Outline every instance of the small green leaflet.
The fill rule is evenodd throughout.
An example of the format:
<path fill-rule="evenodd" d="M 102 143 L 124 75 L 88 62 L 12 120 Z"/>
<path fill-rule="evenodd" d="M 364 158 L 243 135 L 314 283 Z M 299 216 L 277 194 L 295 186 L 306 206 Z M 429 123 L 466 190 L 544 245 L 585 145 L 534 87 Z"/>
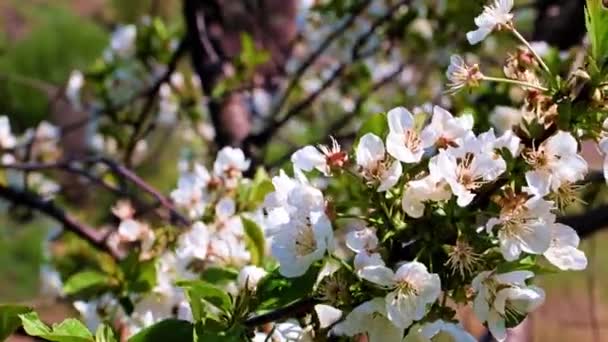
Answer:
<path fill-rule="evenodd" d="M 3 341 L 9 337 L 17 328 L 21 326 L 21 321 L 19 317 L 20 314 L 24 314 L 32 311 L 32 309 L 26 306 L 18 305 L 0 305 L 0 341 Z"/>
<path fill-rule="evenodd" d="M 40 320 L 37 313 L 33 312 L 19 315 L 23 325 L 24 329 L 28 335 L 33 336 L 40 337 L 46 340 L 57 342 L 92 342 L 94 339 L 91 333 L 83 323 L 75 319 L 67 319 L 62 322 L 49 327 Z"/>

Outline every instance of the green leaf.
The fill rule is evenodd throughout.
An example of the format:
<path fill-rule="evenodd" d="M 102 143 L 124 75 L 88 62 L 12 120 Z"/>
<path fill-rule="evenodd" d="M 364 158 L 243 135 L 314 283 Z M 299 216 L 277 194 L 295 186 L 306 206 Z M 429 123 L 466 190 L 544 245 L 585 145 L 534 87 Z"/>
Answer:
<path fill-rule="evenodd" d="M 57 342 L 90 342 L 94 341 L 92 334 L 79 320 L 73 319 L 67 319 L 60 323 L 54 325 L 50 328 L 40 320 L 37 313 L 33 312 L 19 315 L 23 325 L 24 329 L 28 335 L 33 336 L 40 337 L 47 340 Z"/>
<path fill-rule="evenodd" d="M 359 143 L 358 142 L 362 136 L 368 133 L 372 133 L 383 139 L 388 132 L 388 123 L 386 115 L 383 113 L 379 113 L 373 115 L 363 123 L 357 135 L 355 146 Z"/>
<path fill-rule="evenodd" d="M 120 266 L 125 283 L 125 291 L 128 293 L 141 293 L 149 291 L 155 286 L 156 280 L 156 261 L 155 259 L 140 261 L 138 253 L 130 253 L 126 259 L 121 262 Z"/>
<path fill-rule="evenodd" d="M 602 71 L 608 62 L 608 10 L 603 5 L 601 0 L 587 0 L 586 9 L 585 8 L 586 26 L 591 44 L 591 56 L 597 68 L 597 71 Z"/>
<path fill-rule="evenodd" d="M 21 321 L 19 317 L 20 314 L 31 312 L 33 310 L 29 307 L 20 305 L 0 305 L 0 341 L 4 341 L 9 336 L 21 325 Z"/>
<path fill-rule="evenodd" d="M 118 342 L 117 338 L 115 336 L 114 332 L 111 328 L 111 327 L 105 324 L 101 324 L 98 328 L 96 332 L 95 338 L 95 342 Z"/>
<path fill-rule="evenodd" d="M 73 275 L 66 280 L 63 289 L 66 295 L 73 295 L 83 293 L 90 293 L 105 289 L 111 285 L 111 278 L 106 274 L 96 271 L 83 271 Z"/>
<path fill-rule="evenodd" d="M 263 168 L 259 168 L 256 173 L 253 179 L 252 186 L 249 195 L 248 206 L 254 206 L 254 207 L 263 202 L 267 194 L 272 192 L 275 190 L 271 180 L 267 173 Z"/>
<path fill-rule="evenodd" d="M 208 319 L 203 322 L 198 322 L 195 326 L 195 333 L 194 342 L 235 342 L 246 341 L 248 340 L 245 334 L 246 330 L 242 327 L 238 326 L 234 326 L 227 328 L 220 322 Z"/>
<path fill-rule="evenodd" d="M 201 273 L 201 279 L 211 284 L 216 285 L 222 285 L 230 281 L 236 280 L 239 272 L 233 269 L 228 268 L 216 267 L 210 267 L 206 269 Z"/>
<path fill-rule="evenodd" d="M 277 269 L 270 273 L 259 282 L 256 292 L 258 303 L 257 310 L 267 310 L 286 305 L 311 293 L 319 272 L 320 266 L 312 266 L 303 276 L 295 278 L 286 278 L 280 275 Z"/>
<path fill-rule="evenodd" d="M 262 229 L 253 221 L 241 215 L 243 226 L 245 233 L 247 246 L 251 254 L 251 263 L 255 265 L 260 265 L 264 262 L 266 241 Z"/>
<path fill-rule="evenodd" d="M 200 280 L 196 280 L 192 281 L 180 281 L 175 284 L 186 289 L 187 289 L 192 304 L 194 301 L 196 309 L 196 306 L 201 300 L 212 305 L 226 313 L 230 312 L 232 305 L 232 301 L 229 295 L 222 289 L 204 281 Z"/>
<path fill-rule="evenodd" d="M 194 336 L 192 323 L 183 320 L 171 319 L 167 319 L 153 325 L 139 332 L 128 340 L 130 342 L 154 342 L 165 341 L 186 342 L 193 341 L 193 336 Z"/>

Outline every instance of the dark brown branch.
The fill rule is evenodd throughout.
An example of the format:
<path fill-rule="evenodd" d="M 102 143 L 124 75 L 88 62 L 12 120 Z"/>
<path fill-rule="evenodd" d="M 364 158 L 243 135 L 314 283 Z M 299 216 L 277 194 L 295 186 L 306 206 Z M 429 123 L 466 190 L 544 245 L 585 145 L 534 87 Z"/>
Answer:
<path fill-rule="evenodd" d="M 96 248 L 109 254 L 116 259 L 120 258 L 119 253 L 111 249 L 106 243 L 106 238 L 107 234 L 104 231 L 98 230 L 83 223 L 62 210 L 52 201 L 45 200 L 35 193 L 27 191 L 22 191 L 2 185 L 0 185 L 0 197 L 17 205 L 22 205 L 35 210 L 48 216 L 53 218 L 63 225 L 64 229 L 73 233 L 89 243 Z"/>
<path fill-rule="evenodd" d="M 577 215 L 566 216 L 558 218 L 558 222 L 565 224 L 575 229 L 581 238 L 586 238 L 603 229 L 608 226 L 608 205 L 604 205 L 599 207 L 598 207 Z"/>
<path fill-rule="evenodd" d="M 181 214 L 165 196 L 138 176 L 131 170 L 124 166 L 119 164 L 109 158 L 101 157 L 97 159 L 97 161 L 106 165 L 115 173 L 125 178 L 141 189 L 149 194 L 159 202 L 162 206 L 168 210 L 171 216 L 170 219 L 181 226 L 187 227 L 191 224 L 190 220 Z"/>
<path fill-rule="evenodd" d="M 295 317 L 310 312 L 318 302 L 316 299 L 310 298 L 304 298 L 286 306 L 264 314 L 252 317 L 244 321 L 244 325 L 252 328 L 273 322 L 282 320 L 288 318 Z"/>

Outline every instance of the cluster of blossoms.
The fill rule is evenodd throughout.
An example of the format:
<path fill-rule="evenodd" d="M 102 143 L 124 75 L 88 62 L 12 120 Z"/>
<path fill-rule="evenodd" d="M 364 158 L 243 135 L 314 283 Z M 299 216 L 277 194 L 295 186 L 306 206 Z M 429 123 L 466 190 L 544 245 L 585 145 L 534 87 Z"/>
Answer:
<path fill-rule="evenodd" d="M 171 205 L 185 217 L 184 231 L 178 233 L 147 221 L 130 202 L 120 201 L 111 210 L 116 221 L 107 240 L 111 249 L 121 256 L 92 277 L 90 270 L 72 274 L 62 282 L 58 272 L 46 266 L 47 289 L 78 300 L 73 303 L 91 330 L 108 321 L 126 338 L 169 318 L 195 323 L 197 334 L 217 330 L 217 336 L 260 341 L 306 341 L 338 336 L 370 341 L 475 341 L 458 322 L 455 308 L 468 304 L 499 342 L 507 338 L 507 329 L 516 326 L 544 302 L 544 291 L 533 284 L 538 273 L 585 269 L 588 263 L 575 230 L 559 221 L 559 214 L 572 204 L 581 201 L 579 191 L 589 169 L 579 152 L 582 139 L 595 139 L 605 156 L 604 173 L 608 176 L 608 122 L 604 109 L 565 118 L 559 108 L 569 100 L 540 56 L 514 27 L 513 0 L 494 0 L 475 20 L 477 29 L 466 34 L 471 45 L 479 43 L 495 30 L 510 31 L 524 46 L 508 58 L 503 70 L 506 78 L 485 76 L 480 67 L 454 55 L 447 71 L 449 93 L 480 86 L 485 82 L 501 82 L 520 91 L 521 108 L 498 107 L 489 118 L 490 129 L 469 114 L 454 115 L 440 106 L 428 106 L 410 111 L 402 106 L 374 116 L 360 129 L 350 152 L 331 137 L 331 145 L 305 146 L 291 155 L 291 164 L 271 179 L 261 170 L 248 179 L 251 163 L 239 148 L 225 147 L 218 152 L 211 169 L 190 160 L 180 161 L 177 188 L 170 193 Z M 123 81 L 105 86 L 117 103 L 97 104 L 103 108 L 119 104 L 126 91 L 140 70 L 123 61 L 137 52 L 138 31 L 133 25 L 117 29 L 104 59 L 115 73 L 104 79 Z M 171 122 L 180 110 L 173 92 L 185 86 L 183 77 L 176 73 L 169 83 L 160 86 L 157 120 Z M 286 314 L 273 324 L 254 324 L 265 311 L 300 302 L 314 306 L 306 315 Z M 53 136 L 49 125 L 25 135 L 36 142 L 30 150 L 34 158 L 57 158 L 42 137 Z M 0 141 L 4 164 L 13 162 L 11 150 L 19 144 L 4 119 L 0 117 Z M 252 89 L 253 105 L 262 112 L 270 112 L 271 95 L 259 89 Z M 68 85 L 68 97 L 80 104 L 84 75 L 75 73 Z M 371 76 L 375 82 L 401 68 L 390 59 Z M 304 80 L 303 90 L 311 95 L 321 87 L 320 80 Z M 353 110 L 354 102 L 336 95 L 343 108 Z M 429 26 L 422 21 L 416 24 L 420 35 L 425 36 Z M 605 99 L 595 96 L 590 108 Z M 107 150 L 108 140 L 97 143 Z M 575 77 L 588 78 L 581 70 Z"/>
<path fill-rule="evenodd" d="M 40 162 L 51 163 L 57 161 L 61 156 L 61 150 L 59 146 L 60 132 L 57 127 L 43 120 L 36 128 L 26 130 L 21 136 L 15 136 L 12 131 L 8 117 L 4 116 L 0 116 L 0 143 L 1 163 L 7 167 L 5 177 L 8 185 L 21 189 L 27 188 L 36 192 L 45 198 L 52 198 L 60 189 L 59 185 L 51 179 L 38 172 L 24 172 L 21 170 L 11 168 L 10 165 L 28 162 L 33 163 Z"/>
<path fill-rule="evenodd" d="M 229 269 L 236 273 L 231 281 L 223 285 L 225 290 L 234 294 L 247 287 L 252 288 L 267 272 L 263 269 L 253 265 L 245 239 L 242 217 L 263 226 L 263 219 L 260 212 L 253 211 L 246 213 L 237 209 L 238 185 L 252 181 L 243 177 L 242 173 L 248 170 L 249 164 L 241 150 L 227 147 L 219 151 L 211 175 L 203 165 L 195 164 L 190 168 L 181 163 L 182 172 L 177 187 L 171 194 L 177 207 L 187 213 L 193 223 L 167 246 L 163 245 L 163 233 L 137 218 L 137 212 L 129 201 L 119 201 L 112 209 L 112 214 L 121 221 L 107 239 L 111 248 L 123 254 L 135 253 L 135 263 L 150 263 L 155 270 L 154 287 L 144 293 L 132 293 L 128 298 L 134 304 L 128 314 L 120 303 L 126 299 L 113 290 L 99 295 L 93 300 L 76 300 L 73 306 L 80 312 L 88 327 L 93 331 L 103 322 L 108 320 L 116 323 L 125 337 L 135 334 L 142 329 L 169 318 L 193 321 L 192 312 L 183 288 L 176 285 L 180 281 L 196 280 L 208 270 Z M 63 285 L 58 272 L 48 265 L 44 267 L 43 278 L 48 293 L 60 296 L 71 295 L 62 290 L 69 286 L 70 279 Z M 277 331 L 287 329 L 286 334 L 290 332 L 288 323 Z"/>
<path fill-rule="evenodd" d="M 407 109 L 400 107 L 389 111 L 386 116 L 388 131 L 384 140 L 372 132 L 361 136 L 355 150 L 354 164 L 334 140 L 332 147 L 305 147 L 293 154 L 294 179 L 283 173 L 272 180 L 276 191 L 267 196 L 265 203 L 273 256 L 278 260 L 283 277 L 300 277 L 317 261 L 340 259 L 352 282 L 326 298 L 344 312 L 345 319 L 333 327 L 329 333 L 352 336 L 365 332 L 374 340 L 387 340 L 389 335 L 400 341 L 406 329 L 414 333 L 421 331 L 445 331 L 458 340 L 471 340 L 470 336 L 451 323 L 454 318 L 441 311 L 448 297 L 455 302 L 474 300 L 475 311 L 481 321 L 486 322 L 497 339 L 503 340 L 506 335 L 505 326 L 539 306 L 545 297 L 543 291 L 525 282 L 535 275 L 529 271 L 500 272 L 511 262 L 517 262 L 528 256 L 543 255 L 547 261 L 562 270 L 580 270 L 586 267 L 586 256 L 577 248 L 579 240 L 572 228 L 556 222 L 557 203 L 564 202 L 564 189 L 583 179 L 587 169 L 586 163 L 577 153 L 577 142 L 570 133 L 558 131 L 537 147 L 526 147 L 511 129 L 496 137 L 494 129 L 475 135 L 471 116 L 455 117 L 443 108 L 434 107 L 431 116 L 412 115 Z M 346 206 L 325 199 L 322 191 L 307 180 L 305 174 L 312 171 L 331 177 L 354 177 L 371 199 L 342 213 L 334 210 Z M 348 293 L 353 284 L 374 289 L 359 296 L 368 299 L 355 306 L 362 299 L 343 302 L 340 298 Z M 341 218 L 362 217 L 355 228 L 338 224 Z M 505 173 L 517 164 L 525 170 L 518 179 Z M 399 259 L 413 247 L 419 249 L 412 260 Z M 321 283 L 334 281 L 340 271 L 334 270 Z M 480 199 L 492 193 L 494 203 Z M 458 293 L 473 293 L 465 298 L 456 298 Z M 384 293 L 384 297 L 372 297 L 371 293 Z"/>

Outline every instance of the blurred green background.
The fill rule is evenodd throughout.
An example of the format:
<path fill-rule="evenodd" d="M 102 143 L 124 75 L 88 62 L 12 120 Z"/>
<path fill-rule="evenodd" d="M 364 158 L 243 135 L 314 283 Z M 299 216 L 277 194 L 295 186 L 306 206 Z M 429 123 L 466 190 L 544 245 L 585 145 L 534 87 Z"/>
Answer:
<path fill-rule="evenodd" d="M 108 42 L 109 34 L 117 24 L 131 22 L 145 15 L 159 15 L 172 20 L 179 20 L 180 9 L 178 0 L 0 0 L 0 115 L 10 113 L 11 121 L 18 131 L 37 123 L 48 115 L 49 99 L 48 87 L 62 87 L 73 69 L 83 68 L 99 57 Z M 604 268 L 608 260 L 608 250 L 602 247 L 608 243 L 608 234 L 602 233 L 584 242 L 583 246 L 589 257 L 590 265 L 587 271 L 544 276 L 541 284 L 547 291 L 547 302 L 540 311 L 532 316 L 533 341 L 589 341 L 597 329 L 608 339 L 608 275 Z M 24 224 L 6 216 L 0 216 L 0 302 L 19 301 L 30 301 L 38 296 L 38 266 L 43 259 L 41 244 L 54 222 L 38 219 Z M 161 190 L 168 190 L 167 172 L 174 175 L 175 167 L 168 167 L 164 174 L 148 170 L 155 178 L 152 183 L 160 186 Z M 173 160 L 163 165 L 176 165 Z"/>

